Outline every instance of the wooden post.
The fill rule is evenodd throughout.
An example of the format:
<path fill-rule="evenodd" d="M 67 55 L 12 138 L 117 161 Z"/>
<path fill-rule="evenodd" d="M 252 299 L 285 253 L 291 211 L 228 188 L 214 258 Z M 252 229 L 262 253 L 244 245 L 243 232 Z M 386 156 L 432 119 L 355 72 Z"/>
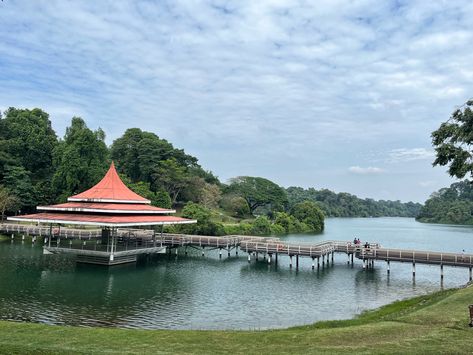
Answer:
<path fill-rule="evenodd" d="M 299 266 L 299 255 L 296 255 L 296 270 L 298 270 Z"/>
<path fill-rule="evenodd" d="M 249 252 L 248 257 L 248 263 L 252 262 L 251 261 L 251 255 Z"/>
<path fill-rule="evenodd" d="M 387 260 L 387 273 L 389 276 L 390 272 L 390 262 L 391 261 Z"/>
<path fill-rule="evenodd" d="M 351 256 L 351 263 L 353 266 L 354 262 L 354 253 L 352 253 Z"/>
<path fill-rule="evenodd" d="M 334 263 L 334 251 L 332 251 L 331 256 L 331 260 L 333 266 Z"/>
<path fill-rule="evenodd" d="M 202 257 L 206 256 L 205 255 L 204 247 L 202 247 Z"/>
<path fill-rule="evenodd" d="M 322 257 L 322 267 L 325 267 L 325 254 L 323 254 Z"/>
<path fill-rule="evenodd" d="M 276 253 L 275 256 L 275 264 L 278 264 L 278 253 Z"/>
<path fill-rule="evenodd" d="M 367 260 L 363 259 L 363 269 L 366 269 L 366 261 Z"/>
<path fill-rule="evenodd" d="M 292 268 L 292 255 L 288 256 L 290 257 L 290 268 Z"/>
<path fill-rule="evenodd" d="M 471 282 L 473 279 L 473 271 L 471 265 L 469 268 L 469 281 Z"/>
<path fill-rule="evenodd" d="M 443 281 L 444 277 L 444 273 L 443 264 L 440 265 L 441 275 L 441 281 Z"/>
<path fill-rule="evenodd" d="M 268 254 L 268 264 L 271 264 L 271 260 L 272 256 L 271 254 Z"/>
<path fill-rule="evenodd" d="M 312 270 L 316 269 L 315 268 L 315 257 L 312 257 Z"/>
<path fill-rule="evenodd" d="M 222 256 L 222 248 L 219 248 L 219 257 L 221 260 Z"/>
<path fill-rule="evenodd" d="M 412 271 L 413 277 L 415 277 L 416 271 L 415 266 L 415 262 L 413 262 L 412 267 Z"/>
<path fill-rule="evenodd" d="M 318 256 L 317 259 L 317 267 L 319 270 L 320 266 L 320 256 Z"/>

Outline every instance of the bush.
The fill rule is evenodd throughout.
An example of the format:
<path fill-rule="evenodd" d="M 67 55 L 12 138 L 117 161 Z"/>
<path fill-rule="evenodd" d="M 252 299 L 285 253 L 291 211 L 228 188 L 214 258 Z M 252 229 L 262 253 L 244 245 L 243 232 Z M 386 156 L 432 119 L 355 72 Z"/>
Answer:
<path fill-rule="evenodd" d="M 196 224 L 181 225 L 179 229 L 181 233 L 201 235 L 219 236 L 225 234 L 224 226 L 220 223 L 214 222 L 211 220 L 212 212 L 211 210 L 193 202 L 188 202 L 185 206 L 182 211 L 182 217 L 192 219 L 198 220 Z"/>
<path fill-rule="evenodd" d="M 324 227 L 324 215 L 321 209 L 317 205 L 317 204 L 311 201 L 303 201 L 305 202 L 298 203 L 294 205 L 291 211 L 291 215 L 299 221 L 306 225 L 308 229 L 307 231 L 312 231 L 319 232 L 323 231 Z"/>

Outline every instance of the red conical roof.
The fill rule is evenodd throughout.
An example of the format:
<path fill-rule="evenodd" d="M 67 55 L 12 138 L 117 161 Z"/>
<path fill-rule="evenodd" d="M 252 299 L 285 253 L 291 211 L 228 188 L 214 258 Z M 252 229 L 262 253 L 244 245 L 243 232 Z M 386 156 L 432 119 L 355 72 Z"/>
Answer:
<path fill-rule="evenodd" d="M 120 178 L 116 170 L 113 161 L 107 173 L 101 181 L 91 188 L 83 192 L 68 198 L 68 201 L 104 202 L 129 203 L 133 203 L 150 204 L 151 202 L 129 189 Z"/>

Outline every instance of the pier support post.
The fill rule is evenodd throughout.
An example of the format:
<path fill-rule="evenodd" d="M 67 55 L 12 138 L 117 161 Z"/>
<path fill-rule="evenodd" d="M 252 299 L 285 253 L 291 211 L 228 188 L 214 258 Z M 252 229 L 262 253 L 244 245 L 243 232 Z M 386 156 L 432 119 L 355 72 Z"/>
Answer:
<path fill-rule="evenodd" d="M 276 253 L 275 256 L 275 264 L 278 264 L 278 253 Z"/>
<path fill-rule="evenodd" d="M 296 270 L 298 270 L 299 266 L 299 255 L 296 255 Z"/>
<path fill-rule="evenodd" d="M 322 267 L 325 267 L 325 255 L 322 255 Z"/>
<path fill-rule="evenodd" d="M 23 234 L 22 237 L 22 241 L 26 240 L 25 239 L 25 234 Z"/>
<path fill-rule="evenodd" d="M 175 254 L 177 257 L 178 253 L 178 247 L 176 247 Z"/>
<path fill-rule="evenodd" d="M 219 248 L 219 257 L 221 260 L 222 256 L 222 248 Z"/>
<path fill-rule="evenodd" d="M 271 254 L 268 254 L 268 264 L 271 264 L 271 260 L 272 256 Z"/>
<path fill-rule="evenodd" d="M 387 273 L 389 276 L 390 272 L 390 262 L 391 261 L 387 260 Z"/>
<path fill-rule="evenodd" d="M 350 263 L 350 254 L 347 254 L 347 259 L 348 257 L 347 264 L 348 266 Z"/>
<path fill-rule="evenodd" d="M 334 252 L 331 253 L 331 257 L 332 267 L 334 263 Z"/>
<path fill-rule="evenodd" d="M 238 256 L 238 247 L 236 247 L 235 250 L 235 255 Z"/>
<path fill-rule="evenodd" d="M 415 262 L 413 262 L 412 267 L 412 274 L 415 279 L 416 270 L 415 267 Z"/>
<path fill-rule="evenodd" d="M 258 261 L 258 252 L 256 252 L 255 255 L 255 260 Z"/>
<path fill-rule="evenodd" d="M 204 246 L 202 249 L 202 257 L 206 256 L 205 255 Z"/>
<path fill-rule="evenodd" d="M 441 276 L 440 274 L 441 278 L 441 281 L 443 281 L 444 277 L 444 271 L 443 264 L 441 264 L 440 266 Z"/>
<path fill-rule="evenodd" d="M 290 257 L 290 268 L 292 268 L 292 255 L 288 256 Z"/>
<path fill-rule="evenodd" d="M 248 257 L 248 263 L 252 262 L 251 261 L 251 255 L 249 252 Z"/>
<path fill-rule="evenodd" d="M 11 238 L 13 241 L 14 237 L 14 234 L 11 234 Z"/>
<path fill-rule="evenodd" d="M 367 260 L 363 259 L 363 269 L 366 269 L 366 261 Z"/>
<path fill-rule="evenodd" d="M 353 266 L 354 262 L 354 253 L 352 253 L 351 256 L 351 263 Z"/>
<path fill-rule="evenodd" d="M 185 254 L 187 257 L 188 254 L 187 249 L 187 245 L 185 248 Z"/>
<path fill-rule="evenodd" d="M 312 270 L 316 269 L 315 268 L 315 257 L 312 257 Z"/>
<path fill-rule="evenodd" d="M 470 265 L 469 270 L 469 281 L 471 282 L 473 279 L 473 269 Z"/>
<path fill-rule="evenodd" d="M 230 249 L 228 249 L 228 251 L 227 256 L 230 257 Z"/>

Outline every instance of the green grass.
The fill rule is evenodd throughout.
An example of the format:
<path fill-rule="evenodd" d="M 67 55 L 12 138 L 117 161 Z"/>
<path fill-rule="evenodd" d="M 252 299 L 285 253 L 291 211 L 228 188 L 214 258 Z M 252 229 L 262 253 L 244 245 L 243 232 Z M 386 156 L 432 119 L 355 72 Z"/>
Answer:
<path fill-rule="evenodd" d="M 278 354 L 347 353 L 419 354 L 428 353 L 447 353 L 452 354 L 473 353 L 473 329 L 468 326 L 468 304 L 473 304 L 473 287 L 444 291 L 394 303 L 373 311 L 366 312 L 352 320 L 322 322 L 311 325 L 280 330 L 258 331 L 160 331 L 73 327 L 9 322 L 0 322 L 0 353 L 15 354 L 29 353 L 56 354 L 111 354 L 118 353 L 135 354 L 152 353 L 175 354 L 185 353 L 204 354 L 260 354 L 265 353 Z"/>

